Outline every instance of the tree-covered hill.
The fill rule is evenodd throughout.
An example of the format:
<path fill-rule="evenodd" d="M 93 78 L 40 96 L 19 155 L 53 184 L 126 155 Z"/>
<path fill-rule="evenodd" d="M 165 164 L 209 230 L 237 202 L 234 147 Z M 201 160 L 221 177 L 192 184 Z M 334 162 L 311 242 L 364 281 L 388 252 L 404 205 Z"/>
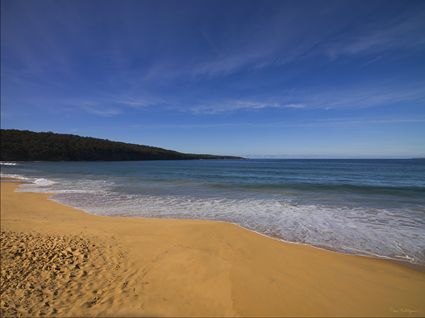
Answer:
<path fill-rule="evenodd" d="M 113 141 L 102 139 L 66 134 L 59 134 L 51 132 L 35 132 L 24 130 L 1 129 L 1 144 L 0 161 L 108 161 L 153 160 L 173 160 L 196 159 L 241 159 L 240 157 L 224 156 L 218 156 L 202 154 L 187 154 L 155 147 Z"/>

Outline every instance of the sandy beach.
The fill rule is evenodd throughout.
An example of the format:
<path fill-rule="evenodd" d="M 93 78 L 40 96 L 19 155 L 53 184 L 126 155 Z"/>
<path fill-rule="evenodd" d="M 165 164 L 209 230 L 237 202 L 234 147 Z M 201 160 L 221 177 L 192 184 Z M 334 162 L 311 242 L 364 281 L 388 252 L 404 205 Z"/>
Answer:
<path fill-rule="evenodd" d="M 1 316 L 91 316 L 95 315 L 108 316 L 425 316 L 425 272 L 391 261 L 338 253 L 298 244 L 286 243 L 260 235 L 232 224 L 208 221 L 131 218 L 95 216 L 48 200 L 49 194 L 15 192 L 18 183 L 1 182 Z"/>

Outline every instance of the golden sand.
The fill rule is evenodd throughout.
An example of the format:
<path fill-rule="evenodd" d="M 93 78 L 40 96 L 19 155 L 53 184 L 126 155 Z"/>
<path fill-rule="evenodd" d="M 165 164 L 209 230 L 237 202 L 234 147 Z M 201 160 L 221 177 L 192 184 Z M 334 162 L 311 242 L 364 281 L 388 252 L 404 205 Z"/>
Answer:
<path fill-rule="evenodd" d="M 1 190 L 1 314 L 29 316 L 47 315 L 52 316 L 253 316 L 425 316 L 425 273 L 390 261 L 337 253 L 303 245 L 286 243 L 266 237 L 229 223 L 191 220 L 174 220 L 94 216 L 48 200 L 48 194 L 13 192 L 18 184 L 2 182 Z"/>

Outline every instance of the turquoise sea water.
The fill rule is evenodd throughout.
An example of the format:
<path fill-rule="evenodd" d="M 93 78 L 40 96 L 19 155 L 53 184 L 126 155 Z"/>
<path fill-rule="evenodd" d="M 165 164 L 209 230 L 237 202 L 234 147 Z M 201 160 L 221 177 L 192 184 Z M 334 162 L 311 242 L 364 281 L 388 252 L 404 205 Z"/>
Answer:
<path fill-rule="evenodd" d="M 47 162 L 3 163 L 1 167 L 2 175 L 28 180 L 18 191 L 54 192 L 52 199 L 68 205 L 75 206 L 93 214 L 206 219 L 229 221 L 264 234 L 289 241 L 309 244 L 345 252 L 401 259 L 420 264 L 425 264 L 425 160 L 198 160 L 194 161 L 96 162 Z"/>

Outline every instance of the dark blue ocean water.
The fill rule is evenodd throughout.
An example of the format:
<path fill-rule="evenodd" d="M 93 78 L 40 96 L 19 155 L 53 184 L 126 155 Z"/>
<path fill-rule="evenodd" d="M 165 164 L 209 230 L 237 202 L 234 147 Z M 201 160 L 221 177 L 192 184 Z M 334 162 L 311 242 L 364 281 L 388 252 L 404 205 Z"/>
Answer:
<path fill-rule="evenodd" d="M 402 259 L 417 263 L 425 264 L 425 160 L 225 160 L 219 161 L 197 160 L 193 161 L 96 162 L 36 162 L 2 165 L 2 174 L 25 179 L 31 183 L 21 186 L 20 191 L 52 192 L 54 200 L 77 207 L 93 214 L 207 219 L 229 221 L 264 234 L 290 241 L 310 244 L 346 252 Z"/>

